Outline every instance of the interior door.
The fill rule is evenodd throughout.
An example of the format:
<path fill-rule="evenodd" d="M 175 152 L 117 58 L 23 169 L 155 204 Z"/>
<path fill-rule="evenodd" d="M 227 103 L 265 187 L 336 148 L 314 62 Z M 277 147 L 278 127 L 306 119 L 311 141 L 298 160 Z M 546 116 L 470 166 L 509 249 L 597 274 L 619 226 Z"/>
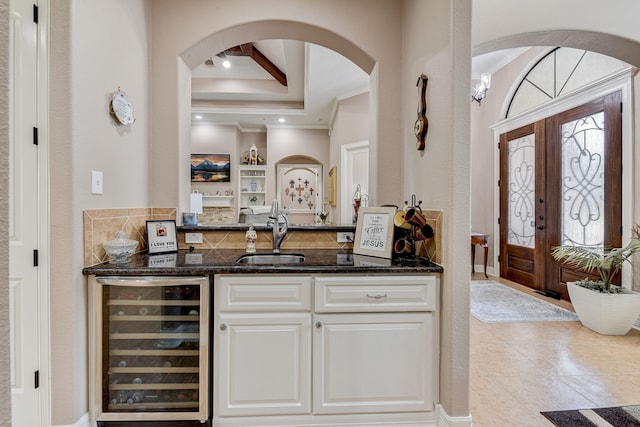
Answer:
<path fill-rule="evenodd" d="M 39 285 L 37 268 L 34 261 L 34 251 L 38 246 L 39 221 L 37 173 L 40 169 L 37 148 L 33 140 L 33 130 L 37 125 L 37 26 L 33 18 L 34 1 L 12 0 L 10 4 L 10 79 L 9 100 L 10 104 L 9 161 L 9 258 L 11 378 L 12 402 L 12 426 L 17 427 L 32 427 L 42 425 L 41 414 L 41 395 L 37 379 L 40 353 L 39 316 L 42 311 L 39 307 Z"/>
<path fill-rule="evenodd" d="M 622 145 L 621 92 L 615 92 L 578 107 L 501 135 L 500 142 L 500 276 L 524 285 L 568 299 L 565 282 L 584 278 L 587 273 L 569 268 L 555 261 L 550 254 L 553 247 L 560 245 L 575 245 L 595 247 L 621 247 L 622 213 Z"/>
<path fill-rule="evenodd" d="M 543 120 L 500 135 L 500 276 L 539 290 L 544 289 L 544 273 L 545 221 L 546 213 L 544 176 L 545 164 L 545 125 Z"/>

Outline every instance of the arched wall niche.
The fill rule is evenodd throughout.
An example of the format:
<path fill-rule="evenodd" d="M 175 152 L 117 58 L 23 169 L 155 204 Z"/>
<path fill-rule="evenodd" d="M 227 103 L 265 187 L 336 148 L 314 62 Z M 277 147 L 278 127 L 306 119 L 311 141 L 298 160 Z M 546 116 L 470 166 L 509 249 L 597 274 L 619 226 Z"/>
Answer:
<path fill-rule="evenodd" d="M 196 42 L 180 54 L 178 67 L 183 69 L 178 74 L 179 99 L 178 120 L 184 130 L 190 126 L 191 115 L 190 102 L 191 97 L 190 78 L 190 72 L 214 54 L 233 46 L 258 40 L 273 39 L 297 40 L 320 45 L 335 51 L 351 61 L 372 77 L 370 81 L 369 107 L 371 111 L 378 111 L 377 103 L 379 90 L 375 76 L 376 60 L 360 47 L 337 33 L 315 25 L 285 20 L 265 20 L 240 24 L 215 32 Z M 184 211 L 188 205 L 190 189 L 185 178 L 180 178 L 178 189 L 178 203 L 180 211 Z M 190 135 L 186 132 L 179 132 L 178 143 L 178 158 L 187 158 L 189 154 Z M 369 137 L 371 153 L 376 153 L 378 137 L 372 130 L 378 127 L 371 124 Z M 188 176 L 187 162 L 179 162 L 179 178 Z M 375 163 L 377 156 L 371 155 L 369 171 L 377 170 Z M 375 185 L 371 184 L 370 192 L 375 196 Z"/>

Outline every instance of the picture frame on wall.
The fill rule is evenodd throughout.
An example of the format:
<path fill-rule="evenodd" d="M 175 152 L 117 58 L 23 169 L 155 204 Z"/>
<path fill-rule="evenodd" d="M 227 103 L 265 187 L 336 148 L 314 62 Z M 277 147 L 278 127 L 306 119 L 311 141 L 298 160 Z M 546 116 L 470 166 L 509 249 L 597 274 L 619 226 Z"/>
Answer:
<path fill-rule="evenodd" d="M 148 249 L 148 253 L 153 254 L 177 252 L 178 250 L 177 233 L 176 220 L 150 220 L 146 222 Z"/>
<path fill-rule="evenodd" d="M 331 206 L 336 206 L 337 202 L 337 166 L 334 165 L 330 170 L 328 174 L 328 201 Z"/>
<path fill-rule="evenodd" d="M 361 207 L 358 216 L 353 252 L 355 254 L 365 255 L 382 258 L 392 258 L 394 226 L 393 220 L 396 211 L 396 207 Z"/>
<path fill-rule="evenodd" d="M 231 182 L 231 169 L 230 154 L 191 154 L 191 182 Z"/>

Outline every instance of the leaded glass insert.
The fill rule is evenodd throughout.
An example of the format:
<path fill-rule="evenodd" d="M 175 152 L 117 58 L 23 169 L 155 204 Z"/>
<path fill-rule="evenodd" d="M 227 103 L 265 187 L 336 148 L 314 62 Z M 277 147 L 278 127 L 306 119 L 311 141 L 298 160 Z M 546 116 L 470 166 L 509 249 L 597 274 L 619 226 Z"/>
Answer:
<path fill-rule="evenodd" d="M 562 230 L 561 245 L 576 246 L 602 247 L 604 240 L 604 111 L 562 125 L 561 130 L 562 134 Z"/>
<path fill-rule="evenodd" d="M 531 134 L 508 142 L 508 150 L 509 186 L 508 205 L 509 217 L 507 243 L 530 248 L 535 248 L 535 229 L 534 224 L 535 208 L 534 204 L 535 188 L 535 135 Z"/>

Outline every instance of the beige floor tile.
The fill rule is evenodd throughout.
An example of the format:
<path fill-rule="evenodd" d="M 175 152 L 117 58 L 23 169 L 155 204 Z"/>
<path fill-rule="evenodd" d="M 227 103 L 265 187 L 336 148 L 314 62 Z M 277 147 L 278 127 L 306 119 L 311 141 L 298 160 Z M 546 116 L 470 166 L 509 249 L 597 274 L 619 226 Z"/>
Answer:
<path fill-rule="evenodd" d="M 540 411 L 640 404 L 640 331 L 633 330 L 623 337 L 602 336 L 584 327 L 578 322 L 546 322 L 485 324 L 471 317 L 471 414 L 474 427 L 551 426 L 550 422 L 540 415 Z M 543 297 L 526 288 L 492 277 L 497 280 L 563 308 L 572 310 L 570 303 Z M 478 280 L 484 278 L 477 274 L 472 278 Z"/>

